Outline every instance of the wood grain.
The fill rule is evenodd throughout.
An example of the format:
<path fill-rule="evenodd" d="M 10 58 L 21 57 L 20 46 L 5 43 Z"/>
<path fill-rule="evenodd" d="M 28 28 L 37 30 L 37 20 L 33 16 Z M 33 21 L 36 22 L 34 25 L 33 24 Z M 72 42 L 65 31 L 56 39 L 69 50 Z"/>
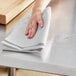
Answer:
<path fill-rule="evenodd" d="M 61 76 L 63 75 L 59 75 L 46 73 L 39 72 L 27 70 L 18 69 L 17 71 L 16 69 L 16 76 Z M 7 76 L 8 74 L 8 68 L 1 68 L 0 66 L 0 76 Z"/>
<path fill-rule="evenodd" d="M 26 8 L 28 7 L 26 6 L 28 6 L 33 2 L 35 1 L 33 0 L 0 0 L 0 24 L 7 24 L 9 22 L 22 11 Z"/>
<path fill-rule="evenodd" d="M 8 33 L 15 25 L 14 24 L 18 22 L 24 15 L 26 15 L 29 10 L 33 8 L 34 4 L 34 1 L 31 5 L 30 3 L 30 6 L 29 6 L 22 12 L 11 21 L 10 23 L 6 24 L 5 28 L 6 26 L 6 33 Z"/>

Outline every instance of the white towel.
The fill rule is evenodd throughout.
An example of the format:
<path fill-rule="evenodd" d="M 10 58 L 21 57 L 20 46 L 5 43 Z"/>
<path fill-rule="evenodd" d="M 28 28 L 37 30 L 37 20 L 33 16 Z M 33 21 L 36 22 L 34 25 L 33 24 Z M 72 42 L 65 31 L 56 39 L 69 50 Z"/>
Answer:
<path fill-rule="evenodd" d="M 32 51 L 31 52 L 37 51 L 41 51 L 39 49 L 45 48 L 43 47 L 45 46 L 47 42 L 48 34 L 50 26 L 51 16 L 51 7 L 47 7 L 44 11 L 43 13 L 43 17 L 42 15 L 44 22 L 44 27 L 42 28 L 38 27 L 38 29 L 35 36 L 33 37 L 35 38 L 29 39 L 25 36 L 25 30 L 27 26 L 31 16 L 32 10 L 29 11 L 26 16 L 25 16 L 18 21 L 15 25 L 15 26 L 10 33 L 5 39 L 5 40 L 1 42 L 7 47 L 5 50 L 9 50 L 12 51 L 10 50 L 15 51 L 28 52 Z"/>

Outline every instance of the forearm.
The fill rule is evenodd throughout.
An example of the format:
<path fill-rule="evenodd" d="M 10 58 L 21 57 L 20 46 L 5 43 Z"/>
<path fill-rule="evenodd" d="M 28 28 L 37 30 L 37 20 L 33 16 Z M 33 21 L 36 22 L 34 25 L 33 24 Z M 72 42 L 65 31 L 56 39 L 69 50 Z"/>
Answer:
<path fill-rule="evenodd" d="M 33 10 L 33 11 L 37 11 L 38 10 L 42 12 L 43 12 L 43 11 L 49 3 L 51 0 L 35 0 L 35 4 Z"/>

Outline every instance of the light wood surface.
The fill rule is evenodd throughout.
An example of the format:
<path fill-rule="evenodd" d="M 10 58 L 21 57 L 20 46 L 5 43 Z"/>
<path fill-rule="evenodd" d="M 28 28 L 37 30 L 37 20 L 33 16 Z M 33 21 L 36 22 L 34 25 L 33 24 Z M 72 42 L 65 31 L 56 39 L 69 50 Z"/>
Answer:
<path fill-rule="evenodd" d="M 33 2 L 35 1 L 33 0 L 0 0 L 0 23 L 2 24 L 6 24 L 10 21 L 16 16 L 29 5 Z"/>
<path fill-rule="evenodd" d="M 14 24 L 18 21 L 20 20 L 18 19 L 21 19 L 29 10 L 33 8 L 34 4 L 34 1 L 31 5 L 30 3 L 30 6 L 29 6 L 22 12 L 9 23 L 5 26 L 6 28 L 6 32 L 8 33 L 12 28 L 13 26 L 14 28 Z"/>
<path fill-rule="evenodd" d="M 25 70 L 18 69 L 16 72 L 16 76 L 60 76 L 58 75 L 57 75 L 45 73 L 38 72 Z M 8 69 L 0 68 L 0 76 L 8 76 Z"/>
<path fill-rule="evenodd" d="M 45 73 L 37 72 L 33 71 L 23 70 L 17 70 L 16 75 L 19 76 L 62 76 L 60 75 L 53 74 Z"/>

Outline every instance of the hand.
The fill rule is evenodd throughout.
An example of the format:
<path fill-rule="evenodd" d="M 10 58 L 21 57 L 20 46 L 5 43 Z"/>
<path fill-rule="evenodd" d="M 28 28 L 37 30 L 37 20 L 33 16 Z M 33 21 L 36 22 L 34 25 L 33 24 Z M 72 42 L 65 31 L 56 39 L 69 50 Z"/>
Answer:
<path fill-rule="evenodd" d="M 43 27 L 43 23 L 42 14 L 39 10 L 34 10 L 36 11 L 33 11 L 30 21 L 26 29 L 25 33 L 28 38 L 33 38 L 35 35 L 38 28 L 39 27 L 43 28 L 41 27 Z"/>

